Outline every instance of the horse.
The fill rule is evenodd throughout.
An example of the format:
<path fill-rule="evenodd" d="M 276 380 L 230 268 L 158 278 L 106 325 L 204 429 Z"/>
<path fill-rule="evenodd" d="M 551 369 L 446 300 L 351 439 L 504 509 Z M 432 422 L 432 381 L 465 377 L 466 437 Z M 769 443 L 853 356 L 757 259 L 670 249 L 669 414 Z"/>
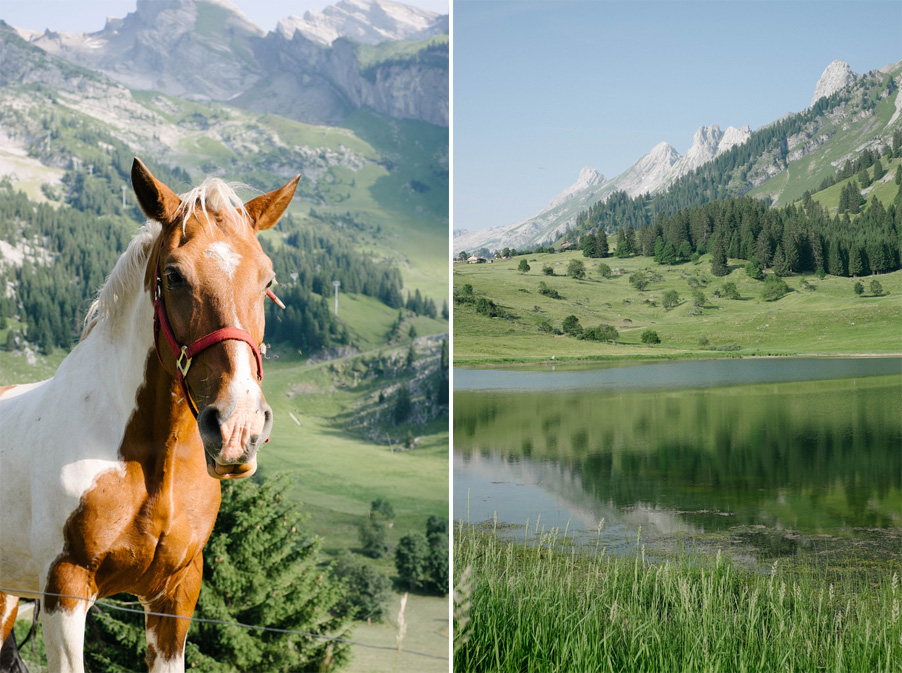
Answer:
<path fill-rule="evenodd" d="M 220 506 L 220 480 L 248 478 L 256 471 L 258 449 L 268 440 L 274 418 L 261 389 L 265 297 L 272 297 L 273 267 L 255 235 L 275 225 L 292 199 L 300 176 L 280 188 L 244 203 L 224 181 L 213 177 L 179 197 L 135 158 L 131 172 L 133 189 L 147 220 L 119 259 L 88 312 L 80 339 L 50 379 L 39 383 L 0 387 L 0 641 L 5 642 L 15 621 L 19 597 L 39 600 L 48 667 L 56 673 L 82 673 L 86 612 L 97 599 L 124 591 L 137 596 L 145 610 L 147 665 L 152 673 L 184 671 L 185 640 L 202 583 L 202 555 Z"/>

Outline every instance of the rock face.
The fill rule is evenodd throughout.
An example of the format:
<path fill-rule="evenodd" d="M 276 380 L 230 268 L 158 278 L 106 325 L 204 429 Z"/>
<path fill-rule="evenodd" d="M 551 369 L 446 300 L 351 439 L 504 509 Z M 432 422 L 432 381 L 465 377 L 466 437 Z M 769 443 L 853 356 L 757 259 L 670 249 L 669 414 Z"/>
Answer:
<path fill-rule="evenodd" d="M 812 98 L 809 107 L 813 106 L 821 97 L 829 96 L 848 85 L 852 83 L 860 76 L 852 70 L 848 63 L 838 60 L 834 60 L 826 68 L 818 81 Z"/>
<path fill-rule="evenodd" d="M 158 90 L 168 94 L 200 100 L 225 100 L 248 87 L 262 75 L 257 64 L 240 57 L 240 52 L 252 49 L 252 39 L 263 37 L 264 31 L 255 25 L 227 0 L 138 0 L 136 11 L 121 19 L 109 19 L 104 29 L 95 33 L 58 33 L 48 30 L 31 42 L 37 46 L 72 63 L 101 72 L 132 89 Z"/>
<path fill-rule="evenodd" d="M 616 184 L 617 189 L 625 191 L 631 196 L 654 192 L 668 182 L 668 178 L 681 157 L 677 151 L 669 144 L 665 142 L 661 142 L 628 169 L 613 180 Z"/>
<path fill-rule="evenodd" d="M 311 21 L 284 19 L 276 32 L 266 34 L 228 0 L 138 0 L 136 11 L 121 19 L 109 19 L 103 30 L 89 34 L 18 31 L 23 38 L 51 54 L 106 75 L 132 89 L 151 90 L 195 100 L 218 100 L 260 111 L 277 110 L 300 121 L 335 124 L 362 105 L 392 117 L 415 119 L 438 125 L 448 125 L 448 41 L 414 47 L 407 58 L 388 59 L 363 66 L 358 56 L 357 38 L 370 44 L 399 39 L 424 39 L 440 33 L 447 24 L 447 17 L 386 0 L 344 0 L 320 13 L 307 13 Z"/>
<path fill-rule="evenodd" d="M 606 180 L 604 176 L 595 169 L 587 166 L 582 169 L 576 182 L 551 200 L 545 210 L 551 209 L 559 205 L 590 188 L 603 184 Z"/>
<path fill-rule="evenodd" d="M 307 11 L 302 18 L 290 16 L 280 21 L 275 31 L 290 40 L 297 31 L 315 43 L 330 45 L 340 37 L 346 37 L 358 43 L 373 45 L 387 41 L 408 40 L 420 40 L 447 31 L 447 18 L 430 11 L 387 0 L 342 0 L 335 5 L 329 6 L 321 11 Z"/>
<path fill-rule="evenodd" d="M 717 123 L 710 126 L 701 126 L 696 132 L 693 138 L 693 144 L 684 156 L 674 165 L 673 169 L 666 178 L 666 182 L 658 187 L 669 185 L 679 178 L 691 172 L 737 145 L 743 144 L 751 137 L 751 131 L 747 124 L 740 129 L 730 126 L 722 132 Z"/>

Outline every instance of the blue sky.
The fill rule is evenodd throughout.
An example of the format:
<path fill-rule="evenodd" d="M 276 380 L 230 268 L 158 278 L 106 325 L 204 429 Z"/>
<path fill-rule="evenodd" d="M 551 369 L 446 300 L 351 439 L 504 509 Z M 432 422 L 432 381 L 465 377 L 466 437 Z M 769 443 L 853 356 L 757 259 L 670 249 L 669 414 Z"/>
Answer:
<path fill-rule="evenodd" d="M 136 0 L 3 0 L 0 4 L 0 18 L 14 26 L 36 30 L 42 30 L 48 27 L 59 32 L 94 32 L 102 29 L 108 16 L 121 18 L 136 9 Z M 274 29 L 279 19 L 292 15 L 301 16 L 309 9 L 320 10 L 328 5 L 337 4 L 338 0 L 231 0 L 248 18 L 267 31 Z M 442 13 L 448 13 L 449 0 L 403 0 L 406 4 Z"/>
<path fill-rule="evenodd" d="M 453 0 L 453 227 L 473 230 L 515 222 L 538 213 L 550 199 L 575 181 L 582 166 L 592 166 L 612 179 L 661 141 L 667 141 L 684 155 L 699 125 L 758 127 L 807 107 L 822 71 L 835 59 L 847 61 L 855 72 L 862 73 L 902 59 L 902 1 L 873 2 L 868 0 L 786 1 L 569 1 Z"/>

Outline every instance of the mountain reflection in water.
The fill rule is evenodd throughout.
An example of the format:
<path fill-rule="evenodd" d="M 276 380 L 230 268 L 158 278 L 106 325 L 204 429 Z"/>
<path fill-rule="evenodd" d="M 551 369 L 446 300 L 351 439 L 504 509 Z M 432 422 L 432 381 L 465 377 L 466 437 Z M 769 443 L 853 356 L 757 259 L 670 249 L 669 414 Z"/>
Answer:
<path fill-rule="evenodd" d="M 899 529 L 902 525 L 902 375 L 891 375 L 689 389 L 619 392 L 609 390 L 537 388 L 490 392 L 458 390 L 455 373 L 454 418 L 454 519 L 476 522 L 494 518 L 513 524 L 535 523 L 540 515 L 542 525 L 593 531 L 604 517 L 608 543 L 633 539 L 640 524 L 645 536 L 709 533 L 732 530 L 785 530 L 795 534 L 823 537 L 847 534 L 855 529 Z M 876 371 L 899 371 L 899 359 L 886 359 Z M 815 372 L 821 363 L 810 361 Z M 754 533 L 765 543 L 765 533 Z"/>

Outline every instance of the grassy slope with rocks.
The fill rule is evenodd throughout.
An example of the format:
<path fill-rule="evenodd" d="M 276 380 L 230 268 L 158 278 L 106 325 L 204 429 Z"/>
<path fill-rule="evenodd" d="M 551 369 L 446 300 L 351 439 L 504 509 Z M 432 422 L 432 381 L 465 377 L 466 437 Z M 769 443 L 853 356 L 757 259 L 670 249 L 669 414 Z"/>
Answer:
<path fill-rule="evenodd" d="M 899 324 L 902 319 L 902 271 L 877 276 L 885 294 L 874 298 L 867 290 L 871 277 L 862 278 L 866 291 L 860 298 L 852 289 L 859 279 L 795 275 L 785 279 L 792 291 L 775 302 L 761 299 L 763 283 L 749 278 L 739 260 L 731 260 L 730 275 L 718 279 L 710 273 L 710 255 L 703 255 L 698 262 L 664 267 L 645 257 L 596 260 L 586 259 L 578 252 L 526 256 L 532 270 L 524 274 L 517 271 L 520 258 L 479 265 L 455 264 L 453 278 L 455 295 L 468 283 L 477 295 L 492 299 L 509 317 L 485 317 L 468 305 L 454 304 L 454 365 L 575 359 L 653 358 L 772 355 L 894 354 L 902 352 Z M 568 315 L 575 315 L 584 329 L 608 323 L 619 331 L 616 344 L 587 341 L 540 331 L 543 320 L 558 330 Z M 570 260 L 584 261 L 588 273 L 585 281 L 564 276 Z M 647 271 L 653 281 L 641 293 L 629 283 L 630 274 Z M 741 298 L 737 300 L 714 297 L 713 292 L 728 282 L 735 283 Z M 707 297 L 698 315 L 694 315 L 692 282 Z M 669 290 L 676 290 L 681 302 L 671 310 L 663 307 L 663 295 Z M 643 344 L 640 337 L 646 328 L 656 331 L 662 342 L 656 345 Z M 564 299 L 554 299 L 538 294 L 540 281 L 557 291 Z M 603 279 L 596 269 L 600 260 L 616 272 L 612 279 Z M 555 276 L 543 275 L 542 266 L 553 266 Z M 729 348 L 738 343 L 739 350 L 723 352 L 711 348 Z"/>
<path fill-rule="evenodd" d="M 886 75 L 873 70 L 851 85 L 845 93 L 847 100 L 806 127 L 803 132 L 789 139 L 789 160 L 784 170 L 748 192 L 750 196 L 771 199 L 774 205 L 785 205 L 801 198 L 805 191 L 815 192 L 824 178 L 833 175 L 842 163 L 857 156 L 863 147 L 879 147 L 881 143 L 874 143 L 876 137 L 888 138 L 899 125 L 898 117 L 892 126 L 888 124 L 896 111 L 895 100 L 899 93 L 885 96 L 887 76 L 899 79 L 902 67 L 897 65 Z M 805 154 L 793 160 L 793 152 Z"/>

